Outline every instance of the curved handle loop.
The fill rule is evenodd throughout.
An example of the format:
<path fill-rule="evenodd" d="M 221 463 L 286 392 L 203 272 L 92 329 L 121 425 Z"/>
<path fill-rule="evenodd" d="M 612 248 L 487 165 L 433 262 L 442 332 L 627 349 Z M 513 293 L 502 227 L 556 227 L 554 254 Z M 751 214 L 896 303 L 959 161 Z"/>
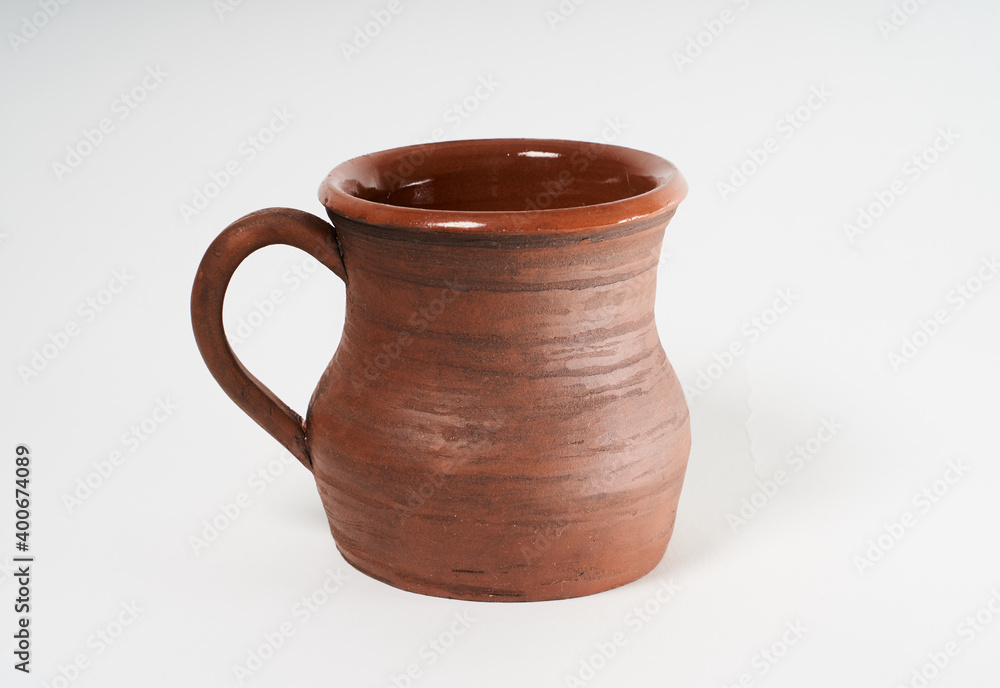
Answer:
<path fill-rule="evenodd" d="M 311 214 L 288 208 L 269 208 L 246 215 L 228 226 L 210 245 L 198 269 L 194 282 L 191 301 L 192 324 L 199 351 L 213 376 L 225 392 L 240 408 L 283 445 L 311 471 L 312 465 L 303 419 L 249 372 L 236 356 L 226 337 L 223 324 L 223 306 L 225 294 L 233 274 L 244 259 L 260 248 L 275 244 L 286 244 L 306 251 L 347 283 L 347 279 L 334 228 L 329 223 Z"/>

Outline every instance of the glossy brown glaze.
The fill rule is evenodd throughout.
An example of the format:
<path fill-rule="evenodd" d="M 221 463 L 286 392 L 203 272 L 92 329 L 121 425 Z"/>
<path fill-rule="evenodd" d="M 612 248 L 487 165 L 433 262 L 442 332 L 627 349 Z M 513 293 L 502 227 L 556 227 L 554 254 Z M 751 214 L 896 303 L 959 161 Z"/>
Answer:
<path fill-rule="evenodd" d="M 620 147 L 551 140 L 457 141 L 399 149 L 353 159 L 333 170 L 319 191 L 335 229 L 301 212 L 276 209 L 251 215 L 228 227 L 207 253 L 196 280 L 192 306 L 196 337 L 211 371 L 233 400 L 313 470 L 338 548 L 360 571 L 408 591 L 473 600 L 545 600 L 591 594 L 635 580 L 657 565 L 670 538 L 690 445 L 688 414 L 680 385 L 660 345 L 653 314 L 656 272 L 664 228 L 687 189 L 674 166 L 657 157 Z M 221 299 L 233 270 L 247 254 L 277 240 L 309 251 L 346 281 L 347 305 L 342 342 L 313 395 L 304 424 L 236 361 L 221 331 Z"/>

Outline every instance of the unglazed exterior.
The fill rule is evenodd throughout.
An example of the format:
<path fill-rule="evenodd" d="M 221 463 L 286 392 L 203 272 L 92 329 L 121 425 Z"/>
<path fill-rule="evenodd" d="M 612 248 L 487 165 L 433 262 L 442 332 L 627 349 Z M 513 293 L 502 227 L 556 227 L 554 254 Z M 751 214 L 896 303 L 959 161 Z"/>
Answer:
<path fill-rule="evenodd" d="M 313 471 L 337 547 L 362 572 L 407 591 L 470 600 L 524 601 L 568 598 L 602 591 L 638 579 L 658 564 L 670 539 L 690 446 L 689 416 L 680 385 L 661 347 L 654 318 L 656 271 L 664 229 L 687 190 L 680 172 L 662 158 L 622 147 L 554 140 L 502 139 L 428 144 L 362 156 L 336 167 L 319 189 L 332 224 L 300 211 L 273 209 L 253 213 L 230 226 L 210 245 L 196 278 L 191 304 L 196 338 L 209 369 L 233 400 Z M 342 340 L 314 393 L 304 422 L 240 365 L 222 331 L 222 301 L 232 272 L 257 247 L 288 243 L 312 254 L 346 282 L 347 306 Z"/>

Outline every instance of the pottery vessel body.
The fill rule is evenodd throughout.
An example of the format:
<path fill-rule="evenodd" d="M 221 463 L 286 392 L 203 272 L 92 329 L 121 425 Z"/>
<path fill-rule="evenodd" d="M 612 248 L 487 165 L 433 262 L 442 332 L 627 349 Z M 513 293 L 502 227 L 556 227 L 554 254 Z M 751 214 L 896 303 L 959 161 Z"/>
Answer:
<path fill-rule="evenodd" d="M 661 346 L 654 317 L 657 270 L 664 230 L 687 186 L 667 161 L 629 149 L 561 141 L 497 140 L 412 147 L 358 158 L 335 169 L 319 191 L 333 226 L 294 210 L 261 211 L 233 224 L 209 250 L 196 281 L 193 303 L 195 331 L 206 363 L 232 398 L 312 469 L 337 547 L 352 565 L 374 578 L 414 592 L 473 600 L 543 600 L 590 594 L 636 580 L 660 562 L 672 532 L 690 445 L 688 412 L 678 380 Z M 310 402 L 304 423 L 240 365 L 221 333 L 221 299 L 233 269 L 253 249 L 281 241 L 307 250 L 345 279 L 347 303 L 342 339 Z"/>

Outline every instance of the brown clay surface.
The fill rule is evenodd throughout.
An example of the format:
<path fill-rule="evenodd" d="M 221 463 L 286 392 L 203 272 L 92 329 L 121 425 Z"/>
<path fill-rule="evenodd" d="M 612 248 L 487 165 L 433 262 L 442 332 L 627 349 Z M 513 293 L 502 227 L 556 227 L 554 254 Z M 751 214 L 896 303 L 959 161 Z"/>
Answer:
<path fill-rule="evenodd" d="M 664 228 L 687 189 L 674 166 L 654 156 L 614 146 L 543 140 L 458 141 L 389 151 L 349 161 L 334 170 L 319 191 L 335 228 L 298 211 L 266 210 L 234 223 L 208 250 L 192 298 L 196 337 L 207 364 L 229 395 L 313 470 L 337 545 L 351 565 L 394 586 L 426 594 L 474 600 L 544 600 L 591 594 L 635 580 L 659 563 L 670 537 L 690 446 L 689 416 L 679 383 L 660 345 L 653 314 L 656 272 Z M 309 251 L 346 281 L 347 304 L 343 338 L 310 403 L 305 424 L 238 364 L 221 331 L 221 299 L 233 270 L 252 250 L 279 240 Z"/>

